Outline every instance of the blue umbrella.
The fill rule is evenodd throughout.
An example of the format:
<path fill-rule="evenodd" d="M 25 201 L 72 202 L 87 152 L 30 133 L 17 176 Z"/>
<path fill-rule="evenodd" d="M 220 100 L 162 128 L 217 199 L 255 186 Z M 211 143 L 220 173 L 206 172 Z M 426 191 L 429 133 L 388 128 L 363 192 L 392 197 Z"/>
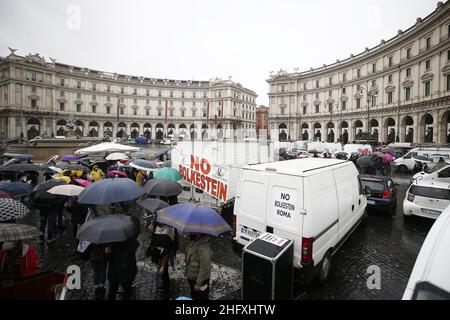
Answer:
<path fill-rule="evenodd" d="M 137 139 L 136 137 L 134 141 L 138 144 L 148 144 L 148 139 L 144 137 L 138 137 Z"/>
<path fill-rule="evenodd" d="M 144 194 L 145 192 L 142 187 L 138 186 L 135 181 L 128 178 L 113 178 L 109 179 L 105 179 L 91 184 L 83 191 L 79 194 L 78 199 L 79 203 L 98 205 L 105 205 L 133 200 Z"/>
<path fill-rule="evenodd" d="M 61 161 L 72 162 L 78 161 L 79 157 L 80 156 L 72 155 L 66 155 L 62 157 Z"/>
<path fill-rule="evenodd" d="M 167 153 L 171 150 L 169 149 L 165 149 L 167 150 L 163 150 L 154 154 L 154 158 L 158 158 Z"/>
<path fill-rule="evenodd" d="M 173 227 L 184 233 L 197 233 L 206 234 L 214 236 L 218 236 L 224 233 L 232 231 L 231 227 L 224 220 L 217 212 L 210 208 L 202 206 L 190 204 L 179 204 L 158 210 L 156 221 Z"/>
<path fill-rule="evenodd" d="M 150 161 L 138 159 L 134 160 L 133 160 L 129 165 L 134 168 L 145 171 L 153 171 L 157 169 L 157 168 L 156 164 Z"/>
<path fill-rule="evenodd" d="M 0 184 L 0 190 L 6 192 L 12 196 L 20 196 L 28 194 L 32 192 L 33 188 L 33 186 L 27 183 L 17 182 L 11 182 L 9 183 L 4 183 Z"/>

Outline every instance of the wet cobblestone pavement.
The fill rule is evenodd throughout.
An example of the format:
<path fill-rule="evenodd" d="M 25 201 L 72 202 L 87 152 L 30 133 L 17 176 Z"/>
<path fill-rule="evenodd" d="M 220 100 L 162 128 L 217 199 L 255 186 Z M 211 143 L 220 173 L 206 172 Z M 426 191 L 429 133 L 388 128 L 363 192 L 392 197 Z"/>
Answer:
<path fill-rule="evenodd" d="M 420 218 L 403 221 L 402 204 L 408 184 L 409 176 L 396 175 L 393 179 L 399 183 L 396 214 L 392 216 L 379 212 L 370 212 L 366 221 L 361 224 L 343 245 L 333 258 L 333 274 L 325 285 L 310 284 L 305 288 L 295 287 L 295 297 L 302 299 L 389 299 L 401 299 L 415 261 L 422 244 L 434 221 Z M 69 265 L 75 264 L 80 266 L 82 274 L 82 289 L 71 291 L 71 299 L 93 299 L 92 273 L 88 262 L 82 260 L 72 261 L 70 256 L 74 251 L 74 245 L 69 218 L 65 217 L 65 222 L 68 227 L 54 244 L 41 244 L 37 241 L 33 242 L 40 255 L 41 260 L 40 269 L 64 272 Z M 231 245 L 231 235 L 211 240 L 213 266 L 210 299 L 239 299 L 241 282 L 241 259 L 233 253 Z M 143 229 L 139 238 L 140 246 L 137 253 L 138 268 L 136 298 L 142 300 L 158 300 L 156 268 L 144 254 L 149 242 L 149 235 Z M 189 296 L 189 289 L 179 262 L 175 263 L 175 267 L 170 269 L 172 290 L 169 297 Z M 381 268 L 381 290 L 369 290 L 366 284 L 368 277 L 367 268 L 374 265 Z M 38 214 L 34 213 L 24 222 L 38 226 Z M 184 241 L 180 238 L 180 251 L 184 252 Z"/>

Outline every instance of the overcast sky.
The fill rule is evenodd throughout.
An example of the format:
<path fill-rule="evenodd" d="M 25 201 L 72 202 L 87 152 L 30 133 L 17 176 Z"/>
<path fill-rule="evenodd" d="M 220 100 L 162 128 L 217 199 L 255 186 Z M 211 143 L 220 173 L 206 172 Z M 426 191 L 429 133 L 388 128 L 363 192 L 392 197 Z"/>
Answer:
<path fill-rule="evenodd" d="M 59 62 L 99 70 L 140 76 L 186 80 L 208 80 L 214 77 L 226 78 L 231 75 L 233 80 L 258 93 L 257 103 L 268 105 L 268 86 L 265 80 L 269 77 L 269 71 L 284 69 L 291 71 L 295 68 L 306 70 L 347 58 L 352 53 L 356 54 L 376 45 L 383 39 L 388 39 L 395 35 L 398 29 L 406 29 L 414 24 L 417 17 L 425 17 L 436 8 L 437 0 L 232 0 L 141 0 L 80 0 L 0 0 L 0 57 L 10 54 L 7 46 L 18 49 L 17 54 L 39 53 L 47 59 L 51 56 Z"/>

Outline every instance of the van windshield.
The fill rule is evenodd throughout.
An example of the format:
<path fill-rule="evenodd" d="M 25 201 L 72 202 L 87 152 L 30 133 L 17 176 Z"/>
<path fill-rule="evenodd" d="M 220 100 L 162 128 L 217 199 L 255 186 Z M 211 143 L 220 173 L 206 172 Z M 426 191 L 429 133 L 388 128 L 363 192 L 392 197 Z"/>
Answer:
<path fill-rule="evenodd" d="M 448 166 L 449 166 L 449 164 L 444 162 L 441 162 L 432 167 L 428 167 L 428 168 L 424 170 L 425 172 L 430 174 L 441 170 L 442 169 Z"/>
<path fill-rule="evenodd" d="M 445 189 L 428 187 L 418 186 L 411 186 L 409 193 L 410 193 L 417 196 L 436 199 L 446 200 L 450 200 L 450 189 Z"/>

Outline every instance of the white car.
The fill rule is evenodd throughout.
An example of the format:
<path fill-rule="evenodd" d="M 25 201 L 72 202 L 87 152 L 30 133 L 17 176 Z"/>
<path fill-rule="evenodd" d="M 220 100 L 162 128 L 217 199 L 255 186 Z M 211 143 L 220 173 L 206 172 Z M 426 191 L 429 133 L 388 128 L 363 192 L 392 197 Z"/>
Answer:
<path fill-rule="evenodd" d="M 415 148 L 410 150 L 406 155 L 397 159 L 393 162 L 393 167 L 397 170 L 402 172 L 413 171 L 416 164 L 416 160 L 427 163 L 427 165 L 431 163 L 434 159 L 444 158 L 445 159 L 450 159 L 450 148 Z"/>
<path fill-rule="evenodd" d="M 406 288 L 402 300 L 450 300 L 450 267 L 450 255 L 448 254 L 450 243 L 450 205 L 444 211 L 431 228 L 423 244 L 418 256 Z"/>
<path fill-rule="evenodd" d="M 450 162 L 440 162 L 434 166 L 429 168 L 424 171 L 417 173 L 412 177 L 412 181 L 417 180 L 415 179 L 424 180 L 433 180 L 438 181 L 445 182 L 450 184 Z"/>
<path fill-rule="evenodd" d="M 433 219 L 437 219 L 442 212 L 450 203 L 450 187 L 449 183 L 441 182 L 430 180 L 415 180 L 408 189 L 403 204 L 403 209 L 404 217 L 408 217 L 414 215 Z"/>
<path fill-rule="evenodd" d="M 163 139 L 160 143 L 160 144 L 165 145 L 171 145 L 171 140 L 167 139 Z"/>

